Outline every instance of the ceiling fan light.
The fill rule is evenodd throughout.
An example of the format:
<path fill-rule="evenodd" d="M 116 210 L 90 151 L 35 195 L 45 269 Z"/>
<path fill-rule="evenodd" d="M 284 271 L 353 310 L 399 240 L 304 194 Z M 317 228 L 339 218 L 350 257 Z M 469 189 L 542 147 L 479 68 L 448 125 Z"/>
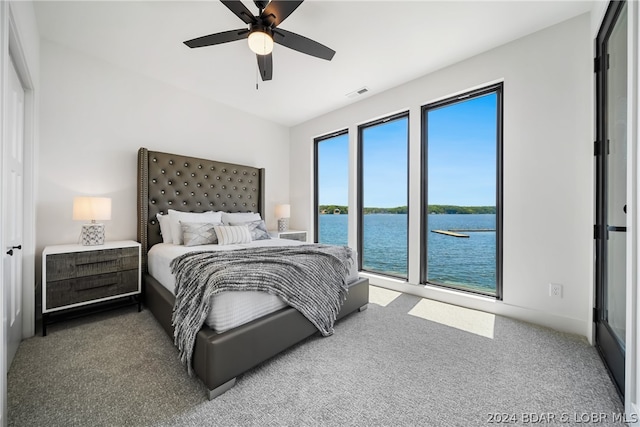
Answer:
<path fill-rule="evenodd" d="M 254 52 L 259 55 L 265 55 L 270 54 L 273 50 L 274 43 L 272 37 L 268 34 L 264 32 L 260 31 L 254 31 L 249 34 L 248 38 L 248 42 L 250 49 Z"/>

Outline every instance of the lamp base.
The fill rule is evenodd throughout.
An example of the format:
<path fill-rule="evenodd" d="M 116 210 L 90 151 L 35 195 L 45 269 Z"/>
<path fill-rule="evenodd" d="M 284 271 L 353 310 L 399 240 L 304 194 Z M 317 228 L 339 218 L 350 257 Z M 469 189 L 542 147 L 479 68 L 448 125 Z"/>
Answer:
<path fill-rule="evenodd" d="M 103 245 L 105 241 L 105 235 L 104 224 L 95 223 L 88 224 L 82 225 L 81 238 L 81 243 L 86 246 Z"/>
<path fill-rule="evenodd" d="M 278 231 L 281 232 L 288 231 L 289 227 L 289 218 L 281 218 L 279 219 L 278 220 Z"/>

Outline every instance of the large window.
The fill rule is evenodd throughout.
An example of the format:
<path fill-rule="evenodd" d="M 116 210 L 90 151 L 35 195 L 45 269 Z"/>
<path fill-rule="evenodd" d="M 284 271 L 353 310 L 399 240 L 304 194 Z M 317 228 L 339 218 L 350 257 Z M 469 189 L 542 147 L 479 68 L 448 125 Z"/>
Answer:
<path fill-rule="evenodd" d="M 502 84 L 492 86 L 431 104 L 423 107 L 423 175 L 425 203 L 423 226 L 423 254 L 422 282 L 501 297 L 501 261 L 502 175 L 501 171 L 502 123 Z"/>
<path fill-rule="evenodd" d="M 363 125 L 359 129 L 359 181 L 359 232 L 358 247 L 361 270 L 405 278 L 408 276 L 407 256 L 408 242 L 408 112 Z"/>
<path fill-rule="evenodd" d="M 349 158 L 349 140 L 347 130 L 315 139 L 315 241 L 319 243 L 338 245 L 348 245 L 348 180 Z"/>

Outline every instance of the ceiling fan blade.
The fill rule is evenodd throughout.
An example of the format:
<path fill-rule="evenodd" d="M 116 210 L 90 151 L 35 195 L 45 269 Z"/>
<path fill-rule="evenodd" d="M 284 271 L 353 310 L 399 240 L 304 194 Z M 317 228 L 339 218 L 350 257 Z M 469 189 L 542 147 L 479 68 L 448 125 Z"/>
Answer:
<path fill-rule="evenodd" d="M 273 66 L 272 53 L 265 55 L 256 55 L 260 74 L 262 81 L 272 80 Z"/>
<path fill-rule="evenodd" d="M 277 26 L 289 16 L 304 0 L 297 1 L 281 0 L 272 0 L 264 10 L 261 15 L 261 17 L 269 26 Z"/>
<path fill-rule="evenodd" d="M 237 16 L 247 24 L 251 24 L 256 22 L 256 18 L 254 16 L 246 6 L 239 0 L 221 0 L 222 3 Z"/>
<path fill-rule="evenodd" d="M 191 48 L 195 48 L 208 46 L 220 44 L 238 40 L 248 37 L 249 31 L 246 29 L 238 29 L 212 34 L 204 36 L 190 40 L 184 42 L 184 44 Z"/>
<path fill-rule="evenodd" d="M 331 60 L 335 53 L 335 51 L 317 42 L 300 35 L 278 28 L 273 30 L 274 36 L 274 42 L 275 42 L 291 49 L 316 57 L 327 60 Z"/>

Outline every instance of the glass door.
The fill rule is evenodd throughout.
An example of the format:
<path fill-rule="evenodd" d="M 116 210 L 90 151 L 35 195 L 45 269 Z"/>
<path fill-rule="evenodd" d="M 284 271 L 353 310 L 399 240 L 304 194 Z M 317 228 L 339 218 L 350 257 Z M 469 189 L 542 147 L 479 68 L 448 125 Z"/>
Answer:
<path fill-rule="evenodd" d="M 595 317 L 596 327 L 596 344 L 622 396 L 624 389 L 626 312 L 626 247 L 627 231 L 626 220 L 627 206 L 626 201 L 627 181 L 627 2 L 611 2 L 598 35 L 596 64 L 597 90 L 597 123 L 596 160 L 597 186 L 596 262 L 596 278 L 597 296 Z"/>

